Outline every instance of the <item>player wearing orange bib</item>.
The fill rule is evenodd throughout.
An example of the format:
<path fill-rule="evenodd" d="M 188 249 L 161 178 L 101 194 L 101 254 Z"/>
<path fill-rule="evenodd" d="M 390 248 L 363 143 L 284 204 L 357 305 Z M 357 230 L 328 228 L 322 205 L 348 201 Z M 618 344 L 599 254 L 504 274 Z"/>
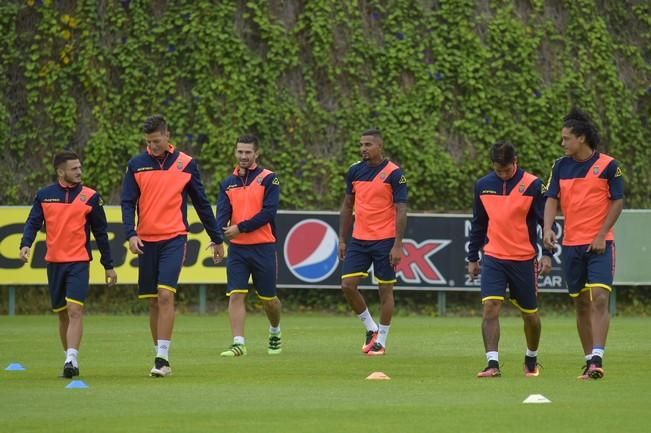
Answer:
<path fill-rule="evenodd" d="M 106 281 L 110 287 L 117 282 L 117 275 L 114 269 L 108 240 L 106 216 L 99 193 L 81 184 L 82 166 L 78 156 L 69 150 L 56 154 L 54 161 L 54 166 L 57 176 L 57 182 L 38 191 L 24 229 L 20 253 L 21 259 L 26 262 L 38 231 L 45 224 L 47 250 L 46 254 L 48 283 L 53 311 L 58 313 L 60 338 L 66 354 L 62 377 L 71 378 L 79 375 L 78 354 L 83 328 L 82 324 L 84 303 L 89 289 L 89 263 L 92 258 L 90 247 L 90 232 L 92 231 L 101 254 L 101 263 L 105 269 Z"/>
<path fill-rule="evenodd" d="M 608 303 L 614 276 L 615 260 L 613 227 L 623 208 L 623 183 L 620 169 L 616 160 L 596 150 L 599 140 L 597 129 L 586 114 L 575 109 L 565 117 L 561 133 L 562 143 L 566 156 L 555 161 L 549 181 L 544 219 L 544 243 L 547 248 L 553 248 L 557 242 L 552 227 L 559 205 L 565 218 L 562 255 L 563 272 L 570 296 L 575 300 L 577 328 L 585 356 L 586 365 L 580 379 L 598 379 L 604 376 L 603 359 L 609 324 Z"/>
<path fill-rule="evenodd" d="M 501 141 L 492 147 L 490 153 L 494 171 L 476 182 L 473 207 L 473 216 L 468 251 L 468 272 L 472 279 L 480 273 L 479 250 L 483 250 L 481 273 L 481 292 L 483 307 L 482 333 L 488 366 L 476 375 L 481 378 L 497 377 L 501 375 L 498 356 L 498 345 L 500 336 L 499 313 L 508 288 L 510 301 L 520 310 L 524 325 L 527 348 L 524 359 L 524 374 L 529 377 L 540 375 L 537 360 L 541 328 L 538 312 L 537 295 L 538 273 L 548 273 L 551 269 L 551 251 L 543 251 L 542 261 L 538 264 L 537 228 L 543 221 L 544 197 L 543 185 L 540 179 L 518 167 L 514 146 Z"/>
<path fill-rule="evenodd" d="M 396 281 L 395 267 L 400 262 L 402 255 L 402 241 L 407 221 L 407 182 L 399 166 L 384 158 L 383 151 L 384 143 L 380 130 L 372 129 L 364 132 L 360 140 L 360 149 L 363 160 L 351 166 L 346 177 L 346 193 L 340 214 L 339 245 L 339 258 L 343 260 L 342 277 L 342 289 L 347 300 L 366 328 L 366 338 L 361 351 L 370 356 L 384 355 L 394 305 L 393 294 L 393 287 Z M 369 312 L 363 297 L 357 288 L 360 280 L 368 276 L 368 271 L 371 264 L 379 286 L 380 306 L 380 323 L 378 327 Z M 353 224 L 353 208 L 355 219 L 350 245 L 346 245 L 346 239 Z"/>

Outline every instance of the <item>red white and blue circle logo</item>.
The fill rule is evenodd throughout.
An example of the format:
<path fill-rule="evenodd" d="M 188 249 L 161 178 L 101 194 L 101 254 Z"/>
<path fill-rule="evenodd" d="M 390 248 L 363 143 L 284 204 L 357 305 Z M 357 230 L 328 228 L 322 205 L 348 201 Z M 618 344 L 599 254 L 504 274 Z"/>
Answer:
<path fill-rule="evenodd" d="M 293 275 L 300 280 L 311 283 L 323 281 L 334 272 L 338 264 L 338 238 L 334 229 L 328 224 L 318 219 L 307 219 L 298 223 L 289 231 L 284 244 L 284 258 L 288 268 Z"/>

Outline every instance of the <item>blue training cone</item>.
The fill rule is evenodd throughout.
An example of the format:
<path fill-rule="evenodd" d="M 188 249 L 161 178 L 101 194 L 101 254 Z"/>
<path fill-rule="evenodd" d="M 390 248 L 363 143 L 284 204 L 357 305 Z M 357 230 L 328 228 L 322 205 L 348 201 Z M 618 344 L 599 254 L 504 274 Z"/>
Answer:
<path fill-rule="evenodd" d="M 25 371 L 26 369 L 22 364 L 18 363 L 10 363 L 5 369 L 5 371 Z"/>
<path fill-rule="evenodd" d="M 68 389 L 82 389 L 90 387 L 82 380 L 73 380 L 65 387 Z"/>

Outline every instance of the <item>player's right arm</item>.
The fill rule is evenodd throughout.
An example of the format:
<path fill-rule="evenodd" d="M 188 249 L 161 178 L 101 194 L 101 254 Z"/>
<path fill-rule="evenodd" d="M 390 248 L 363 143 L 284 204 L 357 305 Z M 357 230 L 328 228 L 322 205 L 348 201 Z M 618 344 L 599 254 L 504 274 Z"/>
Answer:
<path fill-rule="evenodd" d="M 548 182 L 545 195 L 547 197 L 544 208 L 543 244 L 546 249 L 553 252 L 557 241 L 556 236 L 553 230 L 553 225 L 558 212 L 560 192 L 559 167 L 561 159 L 559 158 L 554 164 Z"/>
<path fill-rule="evenodd" d="M 38 192 L 35 197 L 33 205 L 31 209 L 27 220 L 24 226 L 23 234 L 20 245 L 20 259 L 24 262 L 28 261 L 31 248 L 36 236 L 37 232 L 42 228 L 44 220 L 43 210 Z"/>
<path fill-rule="evenodd" d="M 135 178 L 133 171 L 129 163 L 123 181 L 121 197 L 121 205 L 123 225 L 129 244 L 130 251 L 135 254 L 142 254 L 143 243 L 138 237 L 135 228 L 135 215 L 137 204 L 140 194 L 140 190 Z"/>
<path fill-rule="evenodd" d="M 480 186 L 478 181 L 474 188 L 473 211 L 473 217 L 471 221 L 470 239 L 469 242 L 467 259 L 468 263 L 468 273 L 473 280 L 480 272 L 479 259 L 479 251 L 485 242 L 488 224 L 488 215 L 480 198 Z"/>
<path fill-rule="evenodd" d="M 346 194 L 340 210 L 339 233 L 339 256 L 340 260 L 344 260 L 346 249 L 346 239 L 351 230 L 353 222 L 353 217 L 354 195 L 350 194 Z"/>
<path fill-rule="evenodd" d="M 225 182 L 220 183 L 216 209 L 216 216 L 217 226 L 219 233 L 223 239 L 223 231 L 225 227 L 227 227 L 232 215 L 232 205 L 229 197 L 226 191 Z"/>
<path fill-rule="evenodd" d="M 355 166 L 354 164 L 348 171 L 346 175 L 346 190 L 344 199 L 340 210 L 339 229 L 339 259 L 343 261 L 345 256 L 346 248 L 346 240 L 351 231 L 353 222 L 353 211 L 355 199 L 352 181 L 352 171 Z"/>

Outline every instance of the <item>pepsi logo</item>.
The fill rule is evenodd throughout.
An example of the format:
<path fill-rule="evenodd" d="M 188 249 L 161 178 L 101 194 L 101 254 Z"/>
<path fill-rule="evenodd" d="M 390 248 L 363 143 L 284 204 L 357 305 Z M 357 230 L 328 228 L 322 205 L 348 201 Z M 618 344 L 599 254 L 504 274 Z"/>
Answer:
<path fill-rule="evenodd" d="M 338 264 L 338 238 L 334 229 L 328 224 L 318 219 L 307 219 L 298 223 L 289 231 L 284 244 L 284 254 L 285 262 L 290 272 L 301 281 L 313 283 L 322 281 L 329 277 L 335 270 Z"/>

